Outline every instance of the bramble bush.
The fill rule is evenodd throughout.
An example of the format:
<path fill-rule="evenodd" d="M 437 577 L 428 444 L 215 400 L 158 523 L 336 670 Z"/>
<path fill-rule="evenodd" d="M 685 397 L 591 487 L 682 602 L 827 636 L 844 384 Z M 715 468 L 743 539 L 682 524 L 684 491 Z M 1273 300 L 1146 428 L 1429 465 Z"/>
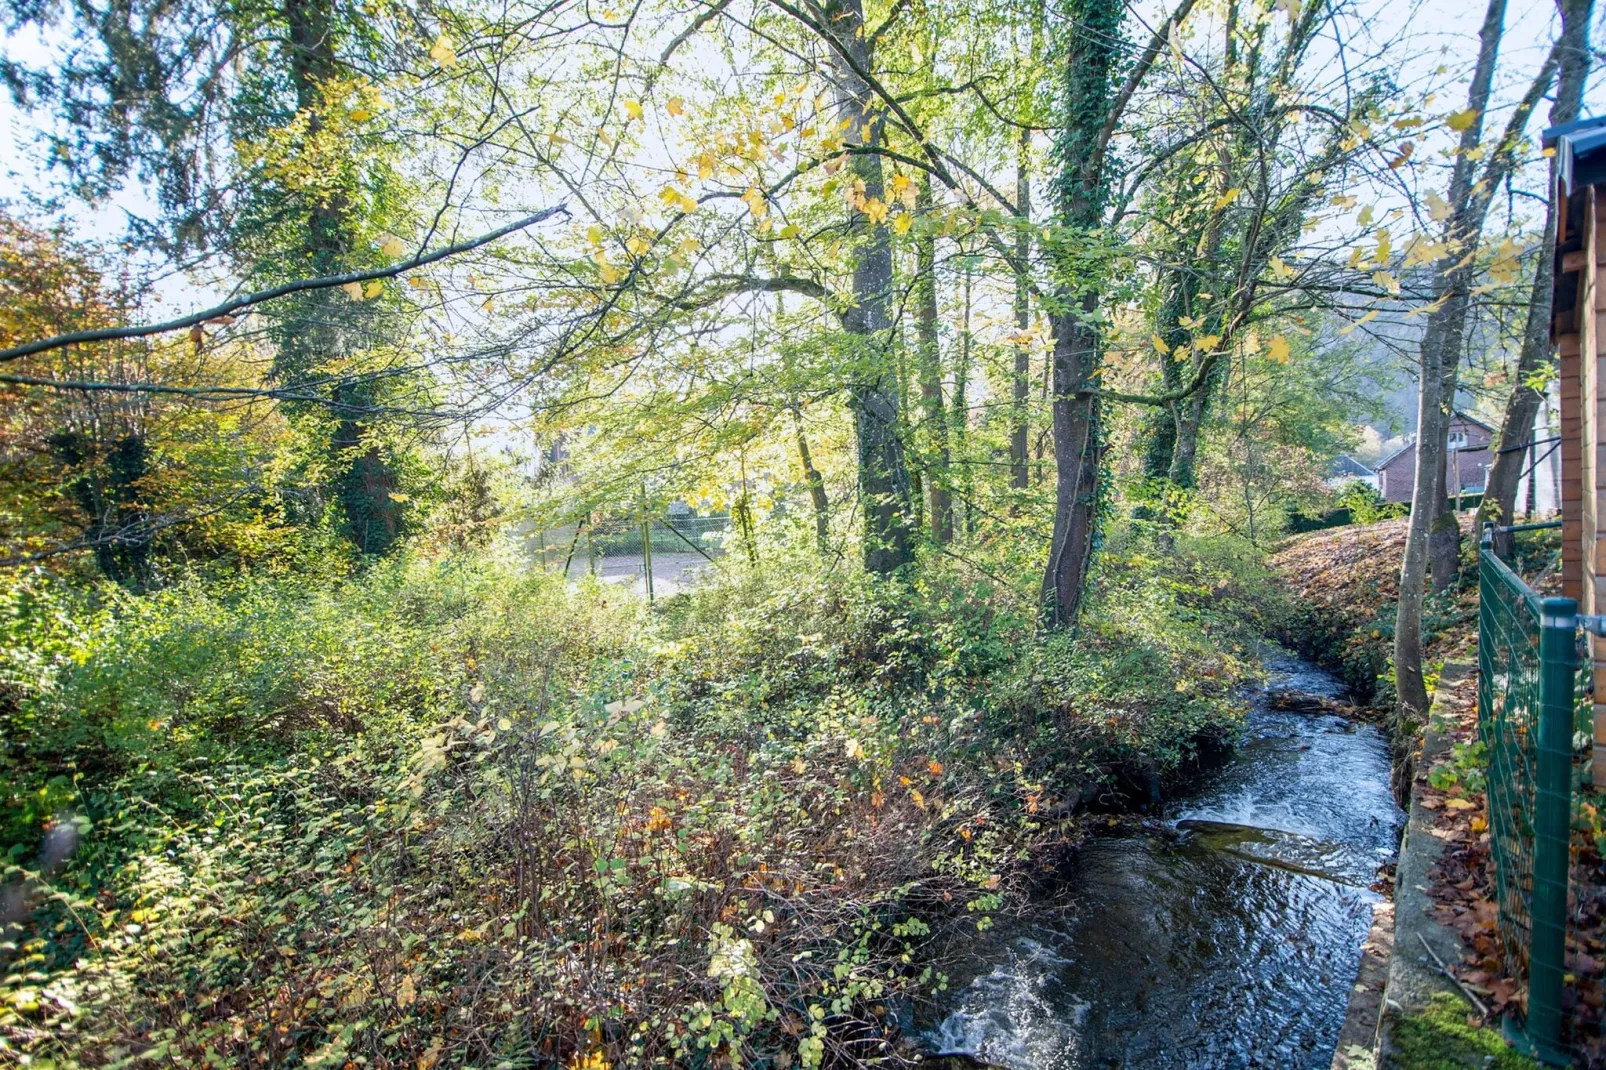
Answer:
<path fill-rule="evenodd" d="M 1172 776 L 1204 740 L 1232 735 L 1258 580 L 1232 553 L 1187 546 L 1162 560 L 1142 530 L 1118 530 L 1107 543 L 1089 623 L 1075 640 L 1037 638 L 1029 599 L 959 561 L 931 565 L 913 582 L 876 582 L 769 554 L 763 567 L 730 557 L 701 587 L 655 605 L 589 579 L 574 586 L 490 551 L 431 559 L 418 553 L 350 576 L 196 580 L 147 596 L 56 588 L 40 573 L 17 579 L 7 594 L 3 674 L 7 929 L 0 950 L 0 1042 L 9 1055 L 74 1064 L 413 1066 L 855 1065 L 878 1054 L 896 1059 L 893 1001 L 923 998 L 945 984 L 932 934 L 990 922 L 1042 852 L 1077 841 L 1077 807 L 1127 781 Z"/>

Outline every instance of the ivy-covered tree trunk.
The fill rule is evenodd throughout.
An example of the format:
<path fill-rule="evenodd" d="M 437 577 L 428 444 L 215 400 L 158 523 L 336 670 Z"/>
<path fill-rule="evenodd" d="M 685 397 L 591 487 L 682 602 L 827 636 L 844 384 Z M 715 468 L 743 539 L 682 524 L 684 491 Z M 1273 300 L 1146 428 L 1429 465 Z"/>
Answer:
<path fill-rule="evenodd" d="M 1189 343 L 1190 333 L 1180 325 L 1180 317 L 1189 314 L 1196 285 L 1190 270 L 1177 270 L 1172 272 L 1155 319 L 1154 335 L 1167 350 L 1160 354 L 1161 380 L 1165 391 L 1176 391 L 1184 385 L 1183 367 L 1173 356 Z M 1169 480 L 1175 458 L 1179 423 L 1178 402 L 1153 408 L 1146 421 L 1148 443 L 1144 459 L 1144 474 L 1156 480 Z"/>
<path fill-rule="evenodd" d="M 63 465 L 69 474 L 62 485 L 84 515 L 83 540 L 93 548 L 96 564 L 107 578 L 133 591 L 145 591 L 157 583 L 149 517 L 141 504 L 141 482 L 149 472 L 150 452 L 143 435 L 135 430 L 121 437 L 105 449 L 97 449 L 93 422 L 90 430 L 66 430 L 52 435 L 45 441 L 53 458 Z"/>
<path fill-rule="evenodd" d="M 1099 481 L 1102 449 L 1099 402 L 1097 393 L 1101 336 L 1093 315 L 1098 309 L 1100 272 L 1098 252 L 1088 248 L 1102 219 L 1107 190 L 1100 144 L 1113 101 L 1112 77 L 1121 53 L 1121 24 L 1124 7 L 1120 0 L 1065 0 L 1061 12 L 1070 31 L 1063 59 L 1062 126 L 1056 148 L 1059 172 L 1057 217 L 1064 234 L 1053 249 L 1057 275 L 1051 401 L 1056 469 L 1056 513 L 1049 558 L 1042 586 L 1043 618 L 1049 628 L 1069 627 L 1077 617 L 1092 556 L 1100 492 Z"/>
<path fill-rule="evenodd" d="M 331 399 L 335 425 L 330 441 L 331 488 L 338 501 L 346 535 L 362 553 L 381 554 L 393 545 L 401 530 L 401 507 L 396 498 L 396 475 L 384 451 L 375 441 L 369 418 L 376 401 L 371 387 L 352 376 L 335 384 Z M 310 292 L 289 305 L 294 311 L 278 323 L 275 376 L 290 384 L 323 375 L 322 371 L 352 348 L 352 338 L 372 316 L 336 290 Z M 307 138 L 319 136 L 324 88 L 340 73 L 335 51 L 340 15 L 330 0 L 284 0 L 283 15 L 287 31 L 286 53 L 298 110 L 309 116 Z M 291 258 L 286 274 L 331 275 L 352 267 L 353 239 L 352 203 L 346 191 L 336 184 L 299 208 L 307 214 L 301 248 Z"/>
<path fill-rule="evenodd" d="M 862 205 L 886 200 L 882 160 L 875 152 L 852 156 L 852 174 L 863 183 L 861 206 L 851 210 L 851 231 L 859 246 L 853 273 L 853 306 L 844 318 L 845 327 L 859 342 L 854 358 L 858 370 L 849 392 L 856 432 L 858 486 L 864 518 L 863 563 L 868 572 L 890 574 L 912 560 L 909 483 L 898 426 L 900 397 L 896 371 L 888 357 L 892 331 L 887 300 L 894 280 L 890 231 L 884 222 L 873 222 Z M 874 71 L 874 43 L 865 30 L 862 0 L 839 0 L 822 8 L 829 29 L 847 58 L 833 48 L 837 103 L 845 126 L 843 139 L 850 145 L 878 147 L 885 143 L 885 113 L 857 71 Z"/>
<path fill-rule="evenodd" d="M 1212 398 L 1225 370 L 1225 362 L 1216 360 L 1206 372 L 1205 379 L 1192 394 L 1173 403 L 1170 410 L 1174 423 L 1172 456 L 1166 475 L 1172 486 L 1189 490 L 1196 485 L 1195 465 L 1201 430 Z M 1211 210 L 1203 237 L 1193 251 L 1192 260 L 1207 272 L 1216 261 L 1222 249 L 1226 206 L 1222 205 Z M 1178 318 L 1187 315 L 1203 319 L 1210 310 L 1197 307 L 1200 290 L 1197 269 L 1190 265 L 1181 270 L 1174 290 L 1181 299 L 1174 310 Z M 1197 342 L 1190 348 L 1191 360 L 1187 370 L 1197 374 L 1210 355 L 1200 350 Z M 1226 174 L 1220 174 L 1214 196 L 1221 197 L 1231 178 Z M 1190 340 L 1182 333 L 1178 322 L 1176 333 L 1178 346 Z M 1175 367 L 1180 380 L 1179 361 L 1167 359 L 1167 365 Z M 1224 328 L 1216 332 L 1225 345 Z"/>

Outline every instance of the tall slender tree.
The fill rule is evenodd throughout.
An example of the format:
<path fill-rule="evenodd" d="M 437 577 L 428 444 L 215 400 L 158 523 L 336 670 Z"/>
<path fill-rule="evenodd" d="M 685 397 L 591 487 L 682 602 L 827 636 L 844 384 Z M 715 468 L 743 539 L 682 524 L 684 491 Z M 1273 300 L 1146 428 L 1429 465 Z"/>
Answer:
<path fill-rule="evenodd" d="M 933 202 L 930 179 L 927 175 L 921 181 L 917 202 L 922 218 L 921 232 L 916 240 L 916 271 L 917 362 L 921 399 L 921 424 L 925 446 L 924 480 L 926 485 L 931 536 L 940 545 L 949 543 L 954 535 L 950 465 L 949 416 L 944 402 L 936 267 L 936 235 L 930 219 Z"/>
<path fill-rule="evenodd" d="M 1422 665 L 1422 608 L 1432 543 L 1436 543 L 1438 586 L 1449 586 L 1459 565 L 1459 520 L 1449 507 L 1445 490 L 1447 438 L 1458 386 L 1459 361 L 1469 317 L 1479 241 L 1493 194 L 1516 167 L 1518 149 L 1530 115 L 1551 84 L 1563 51 L 1565 35 L 1554 45 L 1494 144 L 1481 147 L 1506 16 L 1506 0 L 1490 0 L 1479 35 L 1480 45 L 1463 113 L 1468 118 L 1460 137 L 1447 192 L 1448 217 L 1443 236 L 1446 252 L 1433 266 L 1432 300 L 1419 347 L 1418 418 L 1413 495 L 1401 573 L 1394 642 L 1394 667 L 1401 717 L 1417 722 L 1426 716 L 1429 701 Z"/>
<path fill-rule="evenodd" d="M 911 495 L 904 448 L 898 426 L 901 392 L 892 359 L 892 322 L 888 308 L 893 279 L 892 235 L 885 221 L 887 195 L 881 150 L 886 144 L 886 112 L 865 77 L 876 69 L 877 35 L 866 26 L 862 0 L 830 0 L 816 9 L 815 22 L 818 32 L 828 35 L 836 99 L 848 145 L 867 150 L 853 153 L 850 166 L 859 197 L 851 212 L 851 232 L 857 241 L 852 280 L 852 305 L 844 318 L 845 329 L 859 341 L 850 393 L 857 440 L 859 491 L 864 518 L 864 566 L 875 574 L 891 573 L 912 560 Z"/>
<path fill-rule="evenodd" d="M 1011 484 L 1018 489 L 1028 488 L 1030 481 L 1028 446 L 1030 425 L 1028 404 L 1032 386 L 1031 349 L 1026 339 L 1032 323 L 1032 280 L 1030 270 L 1032 246 L 1032 147 L 1034 124 L 1037 120 L 1034 85 L 1019 90 L 1019 105 L 1014 121 L 1016 125 L 1016 202 L 1017 228 L 1014 249 L 1014 279 L 1013 312 L 1019 337 L 1016 344 L 1011 385 L 1012 424 L 1010 438 Z M 1026 76 L 1035 84 L 1041 56 L 1046 5 L 1040 1 L 1031 8 L 1026 59 Z"/>
<path fill-rule="evenodd" d="M 1100 417 L 1099 372 L 1101 338 L 1099 316 L 1106 261 L 1099 232 L 1109 197 L 1109 145 L 1123 112 L 1174 30 L 1193 8 L 1193 0 L 1183 0 L 1166 23 L 1156 31 L 1122 83 L 1115 82 L 1124 49 L 1122 29 L 1124 6 L 1119 0 L 1063 0 L 1060 10 L 1068 34 L 1059 62 L 1058 134 L 1055 145 L 1055 221 L 1059 235 L 1049 249 L 1055 275 L 1051 396 L 1056 478 L 1055 520 L 1041 593 L 1044 623 L 1051 628 L 1069 627 L 1077 617 L 1092 556 L 1101 489 L 1099 479 L 1103 445 Z"/>
<path fill-rule="evenodd" d="M 1479 520 L 1508 524 L 1513 521 L 1518 487 L 1531 451 L 1520 448 L 1533 437 L 1535 418 L 1543 398 L 1535 383 L 1549 378 L 1553 363 L 1550 340 L 1551 296 L 1554 277 L 1554 252 L 1557 228 L 1553 195 L 1548 199 L 1545 224 L 1537 259 L 1519 357 L 1511 392 L 1508 396 L 1478 516 Z M 1594 0 L 1565 0 L 1561 5 L 1562 29 L 1556 91 L 1548 116 L 1551 127 L 1573 121 L 1578 117 L 1590 63 L 1589 26 Z M 1501 550 L 1509 553 L 1509 535 L 1501 539 Z M 1555 179 L 1553 163 L 1549 174 L 1552 187 Z"/>

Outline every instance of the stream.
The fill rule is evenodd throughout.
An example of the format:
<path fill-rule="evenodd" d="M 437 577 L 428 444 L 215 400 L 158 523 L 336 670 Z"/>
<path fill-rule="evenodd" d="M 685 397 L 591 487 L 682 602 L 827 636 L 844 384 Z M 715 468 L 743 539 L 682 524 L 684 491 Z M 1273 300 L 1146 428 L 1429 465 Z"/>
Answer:
<path fill-rule="evenodd" d="M 1377 728 L 1336 716 L 1278 710 L 1268 696 L 1278 690 L 1338 698 L 1343 690 L 1334 677 L 1278 649 L 1267 654 L 1268 686 L 1252 698 L 1239 746 L 1229 760 L 1165 807 L 1153 830 L 1098 837 L 1080 851 L 1066 873 L 1071 902 L 1002 919 L 974 938 L 963 971 L 922 1029 L 930 1051 L 969 1054 L 988 1064 L 1025 1070 L 1094 1067 L 1328 1067 L 1333 1055 L 1377 896 L 1368 886 L 1395 851 L 1403 818 L 1389 791 L 1389 746 Z"/>

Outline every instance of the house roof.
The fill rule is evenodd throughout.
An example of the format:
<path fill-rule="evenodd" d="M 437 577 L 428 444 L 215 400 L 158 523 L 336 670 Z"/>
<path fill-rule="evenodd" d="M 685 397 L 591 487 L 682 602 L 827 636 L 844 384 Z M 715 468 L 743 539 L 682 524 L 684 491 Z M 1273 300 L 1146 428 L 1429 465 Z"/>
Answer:
<path fill-rule="evenodd" d="M 1414 448 L 1416 442 L 1412 439 L 1379 461 L 1375 467 L 1376 471 L 1381 471 L 1393 464 Z M 1452 415 L 1452 421 L 1459 419 L 1482 428 L 1492 434 L 1496 434 L 1496 429 L 1486 423 L 1457 409 Z M 1480 452 L 1490 447 L 1482 446 L 1475 449 L 1470 449 L 1466 452 L 1473 453 Z"/>
<path fill-rule="evenodd" d="M 1332 477 L 1349 475 L 1370 476 L 1375 474 L 1373 469 L 1358 461 L 1347 453 L 1340 453 L 1329 466 L 1329 475 Z"/>
<path fill-rule="evenodd" d="M 1415 443 L 1412 439 L 1378 462 L 1374 469 L 1380 472 L 1390 466 L 1414 448 Z"/>
<path fill-rule="evenodd" d="M 1558 185 L 1569 195 L 1579 187 L 1599 183 L 1606 177 L 1606 117 L 1591 117 L 1549 128 L 1542 133 L 1543 147 L 1556 149 L 1555 165 Z"/>
<path fill-rule="evenodd" d="M 1455 410 L 1452 415 L 1452 423 L 1455 417 L 1477 426 L 1493 434 L 1496 433 L 1496 429 L 1492 426 L 1460 410 Z"/>

